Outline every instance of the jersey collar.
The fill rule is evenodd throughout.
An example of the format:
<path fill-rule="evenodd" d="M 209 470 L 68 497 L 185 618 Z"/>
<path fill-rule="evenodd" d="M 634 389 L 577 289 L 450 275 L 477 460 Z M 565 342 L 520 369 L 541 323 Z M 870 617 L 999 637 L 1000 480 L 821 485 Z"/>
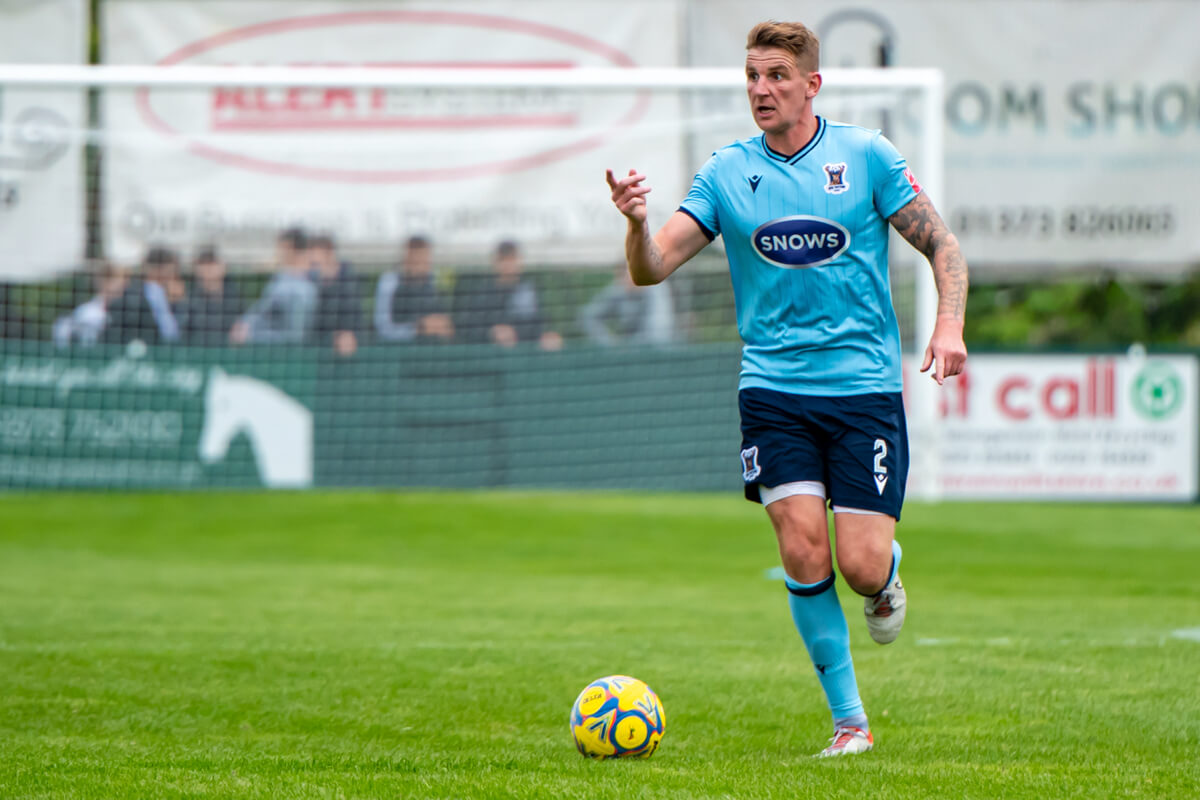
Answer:
<path fill-rule="evenodd" d="M 790 155 L 786 155 L 772 149 L 766 142 L 765 133 L 760 136 L 760 142 L 764 152 L 769 158 L 793 165 L 797 163 L 806 155 L 813 150 L 822 138 L 826 128 L 826 123 L 823 117 L 817 116 L 817 130 L 807 144 L 797 152 Z"/>

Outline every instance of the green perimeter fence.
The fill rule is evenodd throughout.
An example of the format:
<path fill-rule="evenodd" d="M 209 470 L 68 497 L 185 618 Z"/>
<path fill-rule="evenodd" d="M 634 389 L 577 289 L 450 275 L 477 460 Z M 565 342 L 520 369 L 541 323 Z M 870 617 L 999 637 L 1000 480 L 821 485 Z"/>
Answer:
<path fill-rule="evenodd" d="M 0 351 L 0 488 L 515 487 L 736 491 L 741 482 L 740 441 L 736 396 L 740 348 L 727 343 L 618 348 L 578 345 L 559 351 L 452 344 L 363 347 L 352 357 L 338 357 L 331 348 L 279 347 L 221 348 L 118 346 L 57 350 L 48 343 L 5 340 Z M 968 378 L 957 379 L 936 395 L 942 417 L 938 440 L 922 440 L 946 468 L 941 485 L 949 497 L 1051 496 L 1077 498 L 1195 500 L 1200 442 L 1200 362 L 1192 355 L 975 355 Z"/>
<path fill-rule="evenodd" d="M 363 348 L 352 358 L 339 358 L 326 348 L 250 349 L 94 348 L 70 354 L 39 343 L 6 342 L 0 360 L 0 487 L 140 488 L 406 486 L 457 487 L 568 487 L 718 490 L 740 485 L 736 389 L 739 355 L 736 345 L 701 345 L 662 349 L 577 348 L 561 352 L 450 345 Z"/>

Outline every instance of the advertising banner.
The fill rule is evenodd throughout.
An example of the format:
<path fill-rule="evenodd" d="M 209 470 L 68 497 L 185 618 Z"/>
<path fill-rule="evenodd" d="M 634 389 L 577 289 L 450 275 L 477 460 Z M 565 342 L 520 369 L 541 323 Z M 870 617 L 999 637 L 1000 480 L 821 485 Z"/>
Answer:
<path fill-rule="evenodd" d="M 491 346 L 425 345 L 361 348 L 352 360 L 318 348 L 175 349 L 100 347 L 58 352 L 39 343 L 11 344 L 0 356 L 0 488 L 148 488 L 193 489 L 227 487 L 295 489 L 312 486 L 553 487 L 697 490 L 736 489 L 739 483 L 737 410 L 733 400 L 738 350 L 724 345 L 635 353 L 612 348 L 543 353 L 534 348 L 501 352 Z M 668 392 L 682 393 L 668 417 L 644 414 L 647 397 Z"/>
<path fill-rule="evenodd" d="M 835 4 L 806 0 L 790 4 L 785 12 L 768 0 L 693 0 L 689 17 L 690 64 L 701 66 L 738 66 L 744 62 L 746 32 L 758 21 L 783 17 L 803 21 L 821 36 L 823 67 L 935 67 L 945 71 L 946 196 L 933 198 L 960 238 L 973 268 L 1012 264 L 1059 269 L 1105 266 L 1133 270 L 1179 271 L 1200 258 L 1200 115 L 1200 47 L 1200 3 L 1171 0 L 972 0 L 864 0 Z M 886 119 L 887 134 L 899 140 L 916 127 L 915 109 Z"/>
<path fill-rule="evenodd" d="M 679 194 L 687 179 L 676 148 L 646 148 L 644 138 L 675 120 L 677 100 L 643 91 L 586 94 L 554 90 L 386 90 L 367 87 L 254 89 L 215 87 L 199 90 L 110 91 L 106 94 L 106 244 L 117 259 L 135 259 L 151 240 L 182 246 L 217 240 L 232 252 L 267 248 L 277 231 L 292 223 L 330 232 L 351 246 L 386 247 L 389 254 L 406 235 L 423 234 L 453 249 L 483 256 L 502 238 L 521 240 L 533 260 L 604 261 L 619 256 L 623 224 L 608 202 L 603 170 L 621 165 L 654 168 L 662 185 Z M 111 0 L 104 4 L 104 58 L 111 64 L 350 66 L 460 70 L 494 68 L 667 66 L 677 63 L 679 8 L 674 0 L 617 5 L 602 0 L 556 3 L 523 0 L 502 4 L 476 0 L 440 3 L 230 0 Z"/>
<path fill-rule="evenodd" d="M 315 369 L 310 359 L 249 362 L 235 353 L 192 351 L 184 358 L 133 357 L 113 347 L 81 357 L 62 354 L 49 355 L 30 345 L 25 352 L 10 346 L 0 360 L 0 486 L 29 487 L 199 488 L 206 486 L 240 486 L 299 489 L 313 484 L 313 417 L 310 406 Z"/>
<path fill-rule="evenodd" d="M 1197 358 L 1190 356 L 1025 356 L 973 355 L 964 374 L 946 383 L 942 396 L 940 440 L 942 493 L 946 498 L 979 499 L 1193 500 L 1197 485 Z"/>
<path fill-rule="evenodd" d="M 83 258 L 85 241 L 82 143 L 84 139 L 86 92 L 79 89 L 47 90 L 0 85 L 0 280 L 32 281 L 77 267 Z M 0 0 L 0 62 L 23 64 L 78 64 L 86 61 L 87 13 L 85 0 L 45 0 L 35 3 L 24 0 Z"/>
<path fill-rule="evenodd" d="M 736 402 L 737 348 L 719 344 L 666 350 L 576 349 L 555 353 L 455 345 L 363 348 L 350 360 L 323 349 L 88 348 L 65 352 L 28 342 L 0 354 L 0 487 L 198 488 L 232 486 L 282 488 L 369 486 L 610 488 L 740 492 L 742 472 Z M 1192 356 L 1082 356 L 974 355 L 963 375 L 945 383 L 936 445 L 941 494 L 945 499 L 1191 501 L 1197 489 L 1198 360 Z M 675 397 L 670 413 L 646 415 L 647 398 Z"/>

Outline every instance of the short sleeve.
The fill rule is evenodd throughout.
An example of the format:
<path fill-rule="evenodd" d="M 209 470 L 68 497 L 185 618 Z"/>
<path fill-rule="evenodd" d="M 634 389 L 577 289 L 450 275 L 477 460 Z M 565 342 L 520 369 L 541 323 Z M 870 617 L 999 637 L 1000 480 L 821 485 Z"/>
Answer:
<path fill-rule="evenodd" d="M 700 227 L 705 236 L 712 242 L 720 232 L 720 226 L 717 199 L 716 163 L 717 159 L 715 154 L 704 165 L 694 179 L 691 188 L 678 210 L 691 217 Z"/>
<path fill-rule="evenodd" d="M 921 190 L 920 186 L 903 157 L 889 140 L 879 132 L 873 138 L 869 146 L 869 155 L 871 162 L 872 186 L 874 205 L 885 220 L 890 217 L 914 199 Z"/>

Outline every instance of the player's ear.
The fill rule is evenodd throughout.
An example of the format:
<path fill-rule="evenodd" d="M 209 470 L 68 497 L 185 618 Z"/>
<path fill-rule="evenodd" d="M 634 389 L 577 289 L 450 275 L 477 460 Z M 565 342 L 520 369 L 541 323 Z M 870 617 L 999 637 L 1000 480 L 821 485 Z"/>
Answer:
<path fill-rule="evenodd" d="M 806 97 L 811 99 L 817 95 L 822 85 L 823 81 L 821 74 L 815 71 L 808 74 L 808 84 L 806 88 Z"/>

